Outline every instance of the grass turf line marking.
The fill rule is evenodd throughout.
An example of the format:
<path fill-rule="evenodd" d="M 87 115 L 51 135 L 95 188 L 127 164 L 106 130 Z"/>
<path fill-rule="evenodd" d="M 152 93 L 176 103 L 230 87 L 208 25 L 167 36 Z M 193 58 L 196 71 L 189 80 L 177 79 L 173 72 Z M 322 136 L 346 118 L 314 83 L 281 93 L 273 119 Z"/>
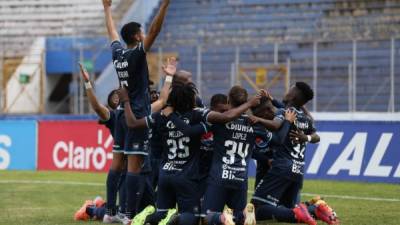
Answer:
<path fill-rule="evenodd" d="M 65 185 L 86 186 L 104 186 L 105 184 L 106 183 L 86 182 L 65 181 L 43 180 L 0 180 L 0 184 L 52 184 Z M 323 194 L 305 193 L 301 193 L 301 195 L 306 196 L 316 196 L 318 195 L 324 197 L 342 199 L 363 200 L 368 201 L 372 201 L 393 202 L 400 202 L 400 199 L 392 198 L 387 198 L 365 197 L 356 196 L 336 195 Z M 255 192 L 251 191 L 248 191 L 249 194 L 253 194 Z"/>

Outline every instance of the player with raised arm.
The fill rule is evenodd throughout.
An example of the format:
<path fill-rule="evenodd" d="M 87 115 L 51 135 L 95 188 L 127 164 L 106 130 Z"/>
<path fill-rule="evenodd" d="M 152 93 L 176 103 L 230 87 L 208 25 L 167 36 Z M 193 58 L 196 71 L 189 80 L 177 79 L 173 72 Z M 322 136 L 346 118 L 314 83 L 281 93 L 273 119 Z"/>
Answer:
<path fill-rule="evenodd" d="M 117 114 L 122 111 L 115 110 L 119 104 L 119 97 L 116 90 L 111 91 L 108 96 L 107 101 L 108 105 L 106 106 L 100 103 L 96 97 L 91 84 L 89 75 L 88 73 L 81 64 L 79 64 L 80 68 L 81 75 L 84 82 L 86 93 L 90 104 L 92 108 L 99 117 L 99 123 L 105 125 L 109 130 L 111 135 L 114 137 L 114 127 Z M 105 212 L 104 203 L 101 198 L 97 198 L 93 201 L 89 200 L 85 201 L 84 205 L 75 213 L 74 218 L 76 220 L 87 220 L 91 218 L 95 217 L 103 219 L 103 218 Z M 116 170 L 121 171 L 120 176 L 116 177 L 118 184 L 116 185 L 119 195 L 119 202 L 120 207 L 119 210 L 119 218 L 121 213 L 124 213 L 125 209 L 125 198 L 126 190 L 124 186 L 125 175 L 123 171 L 124 169 L 117 166 L 113 160 L 110 171 Z M 108 201 L 110 202 L 109 204 L 116 206 L 116 199 L 117 191 L 115 191 L 112 196 L 107 196 Z M 120 160 L 124 160 L 118 158 L 121 154 L 117 154 L 113 153 L 113 159 Z"/>
<path fill-rule="evenodd" d="M 273 122 L 279 125 L 283 120 L 283 114 L 288 110 L 294 110 L 297 114 L 295 122 L 291 127 L 291 133 L 286 136 L 285 141 L 281 144 L 272 144 L 271 148 L 274 150 L 274 155 L 271 169 L 260 182 L 257 187 L 252 199 L 252 203 L 256 206 L 256 216 L 257 220 L 269 220 L 274 219 L 280 222 L 299 223 L 306 223 L 310 225 L 315 225 L 316 223 L 314 219 L 309 212 L 312 207 L 307 208 L 306 204 L 301 204 L 295 205 L 298 193 L 301 188 L 303 183 L 304 165 L 304 156 L 305 144 L 292 140 L 294 130 L 304 133 L 308 142 L 314 143 L 319 142 L 319 137 L 316 133 L 312 119 L 301 109 L 307 102 L 313 98 L 313 91 L 305 82 L 297 82 L 284 97 L 284 103 L 287 109 L 279 109 Z M 328 217 L 332 219 L 331 224 L 336 223 L 336 218 L 332 212 L 328 212 L 325 207 L 321 204 L 321 206 L 313 207 L 312 212 L 316 217 L 326 222 Z M 271 125 L 271 123 L 265 123 L 264 124 Z"/>
<path fill-rule="evenodd" d="M 158 13 L 151 24 L 148 34 L 145 38 L 139 24 L 133 21 L 122 26 L 121 33 L 122 38 L 126 44 L 127 48 L 123 47 L 113 21 L 111 10 L 111 0 L 103 0 L 104 11 L 107 29 L 111 43 L 113 64 L 116 70 L 121 86 L 126 86 L 130 97 L 130 102 L 135 114 L 138 118 L 142 118 L 150 114 L 150 98 L 148 89 L 149 83 L 148 64 L 147 66 L 146 53 L 150 49 L 161 29 L 169 4 L 169 0 L 163 0 Z M 126 181 L 127 189 L 127 217 L 126 224 L 137 213 L 138 209 L 137 200 L 142 198 L 141 194 L 142 186 L 145 182 L 147 175 L 141 173 L 145 159 L 148 155 L 148 129 L 128 129 L 125 123 L 124 115 L 118 119 L 116 129 L 114 148 L 115 151 L 124 152 L 128 157 Z M 116 211 L 112 208 L 107 208 L 107 215 L 114 216 Z M 108 178 L 114 180 L 114 176 Z M 116 189 L 110 186 L 109 189 Z"/>
<path fill-rule="evenodd" d="M 166 217 L 158 224 L 166 224 L 175 212 L 175 210 L 167 210 L 178 204 L 179 214 L 178 218 L 179 224 L 193 224 L 197 223 L 197 219 L 195 215 L 199 209 L 198 180 L 198 161 L 200 141 L 200 134 L 205 132 L 206 125 L 200 123 L 206 117 L 210 116 L 218 121 L 224 122 L 228 122 L 238 117 L 249 108 L 259 103 L 259 95 L 251 99 L 251 100 L 236 108 L 222 113 L 198 109 L 194 109 L 196 92 L 193 84 L 189 83 L 185 84 L 176 81 L 173 86 L 168 102 L 174 110 L 174 113 L 164 113 L 154 114 L 146 119 L 135 119 L 127 103 L 125 110 L 128 125 L 133 127 L 154 126 L 163 131 L 163 141 L 165 148 L 163 158 L 162 168 L 160 172 L 159 187 L 157 202 L 157 213 L 149 217 L 146 221 L 152 224 L 156 224 L 166 213 Z M 141 225 L 148 214 L 144 209 L 142 218 L 137 218 Z M 133 221 L 136 225 L 136 216 Z"/>
<path fill-rule="evenodd" d="M 252 154 L 256 136 L 256 133 L 251 120 L 247 115 L 243 114 L 247 110 L 244 110 L 240 116 L 233 120 L 224 120 L 220 119 L 218 114 L 214 112 L 207 114 L 206 121 L 211 124 L 214 135 L 214 146 L 213 159 L 209 175 L 207 188 L 205 196 L 203 213 L 207 214 L 205 221 L 208 224 L 234 224 L 232 217 L 232 209 L 235 216 L 236 223 L 241 224 L 254 224 L 247 212 L 246 208 L 247 198 L 247 174 L 249 161 Z M 230 107 L 229 111 L 238 109 L 244 106 L 247 99 L 247 91 L 238 85 L 231 88 L 228 96 L 228 100 Z M 229 208 L 223 212 L 225 204 Z M 262 97 L 260 93 L 258 101 Z M 267 134 L 259 134 L 263 137 Z M 259 104 L 254 104 L 253 107 Z"/>

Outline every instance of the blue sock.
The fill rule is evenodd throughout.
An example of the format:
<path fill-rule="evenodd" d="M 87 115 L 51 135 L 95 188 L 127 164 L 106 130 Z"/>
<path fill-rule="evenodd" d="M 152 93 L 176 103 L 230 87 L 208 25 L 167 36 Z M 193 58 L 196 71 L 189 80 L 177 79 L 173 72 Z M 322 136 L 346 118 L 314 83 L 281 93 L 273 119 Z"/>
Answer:
<path fill-rule="evenodd" d="M 120 181 L 121 172 L 113 170 L 110 169 L 108 173 L 107 180 L 107 184 L 106 182 L 107 188 L 107 204 L 106 208 L 107 212 L 105 212 L 109 215 L 115 215 L 116 213 L 116 202 L 118 189 L 119 179 Z"/>
<path fill-rule="evenodd" d="M 206 218 L 207 222 L 208 225 L 219 225 L 223 224 L 221 222 L 221 213 L 209 213 L 211 214 L 207 214 Z"/>
<path fill-rule="evenodd" d="M 277 207 L 266 204 L 258 207 L 256 211 L 256 219 L 257 221 L 270 220 L 276 220 L 279 222 L 297 223 L 296 222 L 296 221 L 294 213 L 292 209 L 286 208 L 281 206 Z"/>
<path fill-rule="evenodd" d="M 106 208 L 104 206 L 99 208 L 98 208 L 94 206 L 91 206 L 86 208 L 86 212 L 90 217 L 91 218 L 95 217 L 98 220 L 102 220 L 106 212 Z"/>
<path fill-rule="evenodd" d="M 233 213 L 234 217 L 234 221 L 236 225 L 240 225 L 244 223 L 244 216 L 243 211 L 234 211 Z"/>
<path fill-rule="evenodd" d="M 197 217 L 192 213 L 183 213 L 179 215 L 179 224 L 192 225 L 197 225 L 199 221 Z"/>
<path fill-rule="evenodd" d="M 123 171 L 120 178 L 119 187 L 119 212 L 124 214 L 126 212 L 126 208 L 127 192 L 125 181 L 126 177 L 126 171 Z"/>
<path fill-rule="evenodd" d="M 316 217 L 315 210 L 317 206 L 315 205 L 309 205 L 308 207 L 307 205 L 308 212 L 315 217 Z"/>
<path fill-rule="evenodd" d="M 139 191 L 140 181 L 140 174 L 130 173 L 132 172 L 127 172 L 125 180 L 126 190 L 127 195 L 126 208 L 126 216 L 131 219 L 136 215 L 137 199 L 137 192 Z"/>

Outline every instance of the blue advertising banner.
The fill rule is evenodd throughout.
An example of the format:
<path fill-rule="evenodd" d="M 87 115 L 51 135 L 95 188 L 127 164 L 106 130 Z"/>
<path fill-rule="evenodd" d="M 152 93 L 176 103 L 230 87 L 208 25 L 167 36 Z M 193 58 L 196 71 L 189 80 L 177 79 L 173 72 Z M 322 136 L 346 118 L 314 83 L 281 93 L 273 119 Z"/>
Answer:
<path fill-rule="evenodd" d="M 3 170 L 7 169 L 12 170 L 36 170 L 36 147 L 37 149 L 36 121 L 24 120 L 2 120 L 0 123 L 0 169 Z"/>
<path fill-rule="evenodd" d="M 325 179 L 340 180 L 395 183 L 400 183 L 400 122 L 354 121 L 320 121 L 316 123 L 317 131 L 321 138 L 320 144 L 308 144 L 306 150 L 306 161 L 305 178 L 316 179 Z M 250 165 L 250 175 L 254 176 L 255 172 L 255 165 Z"/>

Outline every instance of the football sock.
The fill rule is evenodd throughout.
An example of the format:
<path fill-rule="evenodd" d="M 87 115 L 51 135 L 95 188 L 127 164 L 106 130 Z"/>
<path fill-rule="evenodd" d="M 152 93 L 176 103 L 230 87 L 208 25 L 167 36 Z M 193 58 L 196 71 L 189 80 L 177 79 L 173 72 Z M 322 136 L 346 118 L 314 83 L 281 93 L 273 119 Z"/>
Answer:
<path fill-rule="evenodd" d="M 108 215 L 115 215 L 116 213 L 116 201 L 118 189 L 119 179 L 120 181 L 121 172 L 113 170 L 110 169 L 108 173 L 106 185 L 107 187 L 107 203 L 106 210 Z"/>
<path fill-rule="evenodd" d="M 199 221 L 197 217 L 194 214 L 190 213 L 183 213 L 179 215 L 179 224 L 192 225 L 197 225 Z"/>
<path fill-rule="evenodd" d="M 125 181 L 126 177 L 126 171 L 123 171 L 121 174 L 120 180 L 119 183 L 119 212 L 121 213 L 125 213 L 126 211 L 126 202 L 127 198 L 126 187 Z"/>
<path fill-rule="evenodd" d="M 125 180 L 126 190 L 126 194 L 127 199 L 126 204 L 126 216 L 130 219 L 131 219 L 136 215 L 137 199 L 137 194 L 139 190 L 140 178 L 140 174 L 133 173 L 129 172 L 127 172 Z"/>
<path fill-rule="evenodd" d="M 289 209 L 281 206 L 277 207 L 266 204 L 258 207 L 256 211 L 256 219 L 257 221 L 270 220 L 276 220 L 279 222 L 283 222 L 296 223 L 295 215 L 291 208 Z"/>
<path fill-rule="evenodd" d="M 221 215 L 223 214 L 219 213 L 209 213 L 211 214 L 207 214 L 206 218 L 207 222 L 208 225 L 219 225 L 223 224 L 221 222 Z"/>

